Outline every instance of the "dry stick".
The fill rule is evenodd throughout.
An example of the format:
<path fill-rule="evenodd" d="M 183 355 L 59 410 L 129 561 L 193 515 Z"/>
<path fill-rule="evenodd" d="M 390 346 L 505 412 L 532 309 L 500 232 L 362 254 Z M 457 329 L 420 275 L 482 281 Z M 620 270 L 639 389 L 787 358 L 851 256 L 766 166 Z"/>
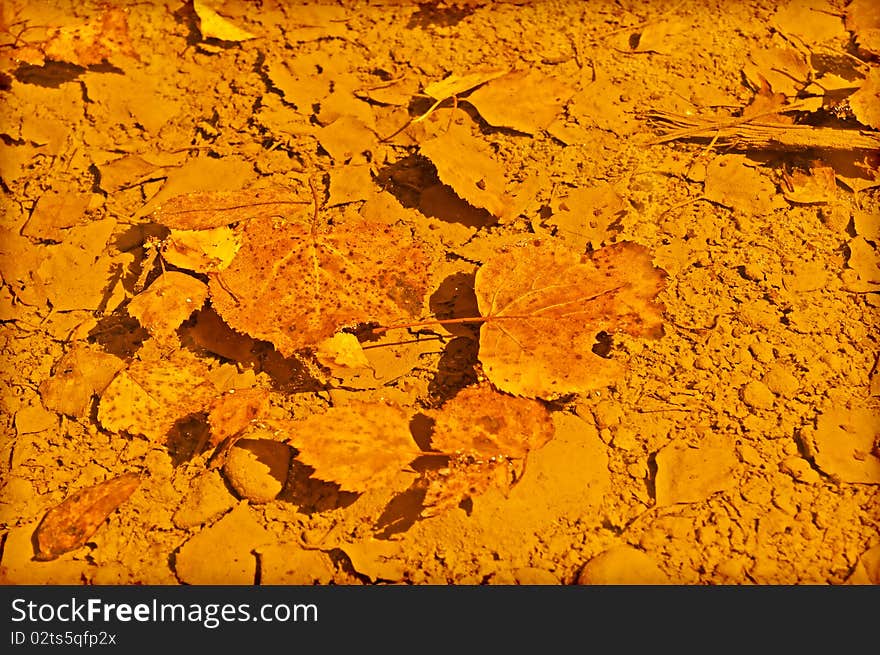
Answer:
<path fill-rule="evenodd" d="M 648 117 L 682 127 L 644 144 L 655 145 L 683 138 L 713 136 L 734 146 L 757 149 L 777 149 L 795 151 L 815 149 L 844 150 L 880 150 L 880 134 L 864 131 L 814 127 L 805 125 L 782 125 L 775 123 L 758 123 L 754 120 L 768 114 L 761 114 L 751 117 L 716 122 L 659 111 L 648 112 Z"/>

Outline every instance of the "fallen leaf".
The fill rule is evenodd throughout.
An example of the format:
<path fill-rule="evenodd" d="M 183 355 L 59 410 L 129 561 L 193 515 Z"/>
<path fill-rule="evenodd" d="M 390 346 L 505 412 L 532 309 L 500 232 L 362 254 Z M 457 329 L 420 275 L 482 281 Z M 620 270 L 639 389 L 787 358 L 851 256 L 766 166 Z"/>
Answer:
<path fill-rule="evenodd" d="M 465 388 L 440 408 L 429 415 L 435 422 L 431 443 L 431 449 L 449 455 L 448 468 L 430 474 L 422 516 L 433 516 L 458 505 L 467 498 L 479 495 L 495 483 L 507 488 L 521 476 L 527 454 L 544 445 L 554 436 L 554 426 L 549 413 L 543 405 L 534 400 L 513 397 L 496 391 L 488 383 Z"/>
<path fill-rule="evenodd" d="M 749 54 L 751 61 L 744 67 L 743 71 L 747 79 L 754 89 L 760 89 L 766 82 L 774 92 L 783 94 L 789 97 L 794 97 L 806 85 L 811 73 L 811 67 L 801 52 L 789 47 L 769 46 L 753 49 Z"/>
<path fill-rule="evenodd" d="M 188 317 L 203 305 L 208 293 L 208 287 L 204 282 L 187 274 L 175 271 L 167 271 L 161 275 L 144 291 L 132 299 L 128 306 L 128 313 L 139 321 L 142 326 L 154 337 L 160 340 L 167 340 Z"/>
<path fill-rule="evenodd" d="M 358 492 L 390 485 L 404 467 L 422 453 L 413 440 L 409 429 L 410 415 L 400 407 L 390 402 L 370 402 L 354 400 L 344 406 L 333 407 L 323 414 L 311 416 L 301 421 L 287 421 L 288 439 L 299 451 L 295 458 L 314 469 L 314 478 L 338 484 L 342 490 Z"/>
<path fill-rule="evenodd" d="M 177 195 L 166 200 L 152 212 L 152 219 L 168 228 L 184 230 L 205 230 L 248 221 L 258 217 L 282 218 L 299 210 L 298 205 L 311 204 L 311 200 L 299 198 L 294 191 L 285 187 L 255 188 L 230 191 L 202 191 Z"/>
<path fill-rule="evenodd" d="M 770 22 L 784 34 L 799 37 L 809 47 L 822 44 L 828 41 L 838 40 L 848 42 L 849 38 L 838 10 L 827 0 L 791 0 L 775 12 Z"/>
<path fill-rule="evenodd" d="M 227 438 L 235 435 L 243 431 L 250 426 L 252 421 L 263 413 L 268 406 L 269 394 L 267 390 L 259 388 L 250 389 L 235 389 L 227 392 L 214 400 L 209 411 L 208 419 L 211 429 L 210 445 L 215 446 Z"/>
<path fill-rule="evenodd" d="M 98 412 L 98 421 L 108 431 L 143 435 L 156 442 L 165 438 L 176 422 L 192 414 L 204 411 L 218 394 L 217 390 L 208 380 L 207 366 L 186 350 L 176 350 L 168 359 L 163 359 L 154 351 L 142 347 L 139 359 L 134 360 L 128 368 L 118 373 L 101 396 Z"/>
<path fill-rule="evenodd" d="M 76 417 L 85 417 L 88 413 L 92 397 L 103 392 L 116 374 L 124 367 L 124 362 L 118 357 L 85 344 L 78 344 L 55 364 L 52 377 L 42 383 L 39 388 L 43 404 L 48 408 L 66 415 Z"/>
<path fill-rule="evenodd" d="M 338 333 L 318 344 L 315 353 L 318 362 L 332 371 L 338 373 L 349 373 L 354 370 L 373 370 L 357 337 L 349 333 Z"/>
<path fill-rule="evenodd" d="M 241 28 L 224 18 L 207 3 L 202 0 L 193 0 L 193 7 L 199 19 L 199 28 L 203 38 L 207 39 L 212 38 L 225 41 L 238 42 L 255 38 L 255 35 Z"/>
<path fill-rule="evenodd" d="M 494 390 L 489 384 L 484 383 L 464 388 L 441 407 L 430 414 L 435 422 L 431 443 L 432 450 L 451 455 L 471 455 L 479 459 L 503 458 L 514 459 L 524 459 L 529 451 L 540 448 L 552 438 L 554 431 L 553 423 L 547 410 L 541 403 L 530 399 L 511 396 Z"/>
<path fill-rule="evenodd" d="M 448 130 L 439 136 L 424 142 L 420 146 L 421 154 L 428 158 L 435 165 L 440 180 L 451 187 L 460 197 L 475 207 L 485 208 L 495 217 L 503 216 L 508 199 L 504 192 L 506 182 L 503 167 L 488 154 L 486 145 L 472 136 L 467 128 L 455 124 Z"/>
<path fill-rule="evenodd" d="M 387 105 L 405 107 L 409 105 L 412 100 L 412 96 L 418 91 L 418 83 L 414 77 L 405 77 L 376 83 L 353 91 L 357 97 L 377 103 Z"/>
<path fill-rule="evenodd" d="M 37 551 L 34 559 L 42 561 L 52 560 L 65 553 L 80 547 L 94 534 L 105 520 L 124 502 L 129 498 L 139 485 L 140 479 L 136 473 L 128 473 L 76 492 L 60 504 L 48 511 L 38 527 L 34 535 Z"/>
<path fill-rule="evenodd" d="M 853 33 L 855 42 L 860 50 L 868 54 L 880 55 L 880 8 L 875 0 L 852 0 L 847 4 L 845 18 L 846 28 Z"/>
<path fill-rule="evenodd" d="M 64 240 L 65 230 L 79 224 L 83 219 L 91 198 L 91 194 L 72 191 L 63 191 L 49 190 L 40 197 L 35 205 L 27 222 L 20 231 L 22 235 L 48 241 L 60 242 Z"/>
<path fill-rule="evenodd" d="M 84 67 L 100 63 L 111 58 L 115 54 L 119 54 L 137 57 L 130 41 L 127 20 L 127 10 L 122 8 L 112 8 L 107 10 L 98 18 L 83 24 L 50 29 L 47 34 L 47 38 L 40 48 L 46 59 L 70 63 Z"/>
<path fill-rule="evenodd" d="M 430 84 L 424 89 L 424 93 L 436 100 L 444 100 L 463 93 L 489 81 L 498 78 L 507 73 L 507 69 L 495 68 L 488 69 L 478 69 L 462 75 L 452 74 L 440 81 Z"/>
<path fill-rule="evenodd" d="M 269 341 L 286 357 L 299 350 L 313 347 L 343 327 L 371 321 L 387 324 L 416 318 L 421 313 L 428 284 L 429 261 L 421 245 L 407 227 L 369 221 L 355 215 L 349 215 L 330 226 L 312 226 L 313 217 L 300 215 L 281 220 L 262 217 L 248 221 L 242 233 L 242 246 L 231 265 L 220 273 L 210 274 L 210 290 L 214 308 L 231 327 L 256 338 Z"/>
<path fill-rule="evenodd" d="M 849 104 L 857 120 L 862 124 L 880 130 L 880 69 L 872 68 L 860 88 L 849 97 Z"/>
<path fill-rule="evenodd" d="M 628 242 L 610 245 L 587 256 L 552 241 L 532 238 L 504 250 L 487 260 L 476 273 L 475 288 L 481 314 L 486 319 L 481 328 L 479 358 L 489 379 L 500 389 L 521 396 L 548 398 L 598 389 L 611 383 L 622 373 L 623 365 L 615 360 L 602 357 L 593 350 L 602 334 L 612 335 L 619 330 L 634 336 L 656 337 L 661 334 L 663 305 L 654 299 L 664 286 L 665 273 L 651 264 L 652 256 L 644 246 Z"/>
<path fill-rule="evenodd" d="M 168 237 L 162 242 L 162 256 L 164 260 L 174 266 L 199 273 L 209 273 L 223 270 L 231 263 L 240 246 L 240 241 L 233 230 L 225 225 L 211 229 L 197 230 L 171 230 Z"/>
<path fill-rule="evenodd" d="M 528 134 L 534 134 L 548 127 L 561 112 L 565 104 L 572 96 L 574 92 L 567 84 L 557 78 L 545 75 L 533 70 L 527 71 L 516 71 L 490 81 L 469 95 L 467 99 L 490 125 L 509 128 Z"/>

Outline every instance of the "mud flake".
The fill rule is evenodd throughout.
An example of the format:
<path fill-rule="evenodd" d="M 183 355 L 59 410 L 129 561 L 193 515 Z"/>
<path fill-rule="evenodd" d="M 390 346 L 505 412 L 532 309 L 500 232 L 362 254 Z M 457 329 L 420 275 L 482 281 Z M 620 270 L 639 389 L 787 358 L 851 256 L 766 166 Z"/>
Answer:
<path fill-rule="evenodd" d="M 358 161 L 364 152 L 369 152 L 373 150 L 377 142 L 377 138 L 374 132 L 359 118 L 345 115 L 338 118 L 331 123 L 317 130 L 316 136 L 321 146 L 331 157 L 336 163 L 345 163 L 351 161 Z"/>
<path fill-rule="evenodd" d="M 577 583 L 581 585 L 658 585 L 671 584 L 669 578 L 662 572 L 653 558 L 643 551 L 633 547 L 624 545 L 613 547 L 592 558 L 583 568 L 577 577 Z"/>
<path fill-rule="evenodd" d="M 849 483 L 880 484 L 880 459 L 878 455 L 876 427 L 880 421 L 880 413 L 874 408 L 850 409 L 836 408 L 827 410 L 817 418 L 815 431 L 807 435 L 807 443 L 811 454 L 817 466 L 825 473 L 840 481 Z"/>
<path fill-rule="evenodd" d="M 729 208 L 748 214 L 766 214 L 771 212 L 774 206 L 773 199 L 776 189 L 772 181 L 753 167 L 746 164 L 746 157 L 739 155 L 723 155 L 712 160 L 707 169 L 704 195 L 709 200 Z"/>
<path fill-rule="evenodd" d="M 556 228 L 556 235 L 575 249 L 582 250 L 588 245 L 594 250 L 599 248 L 617 232 L 611 226 L 626 214 L 626 204 L 613 187 L 607 183 L 600 183 L 595 186 L 572 189 L 567 195 L 559 199 L 548 222 Z"/>
<path fill-rule="evenodd" d="M 842 20 L 835 7 L 826 0 L 790 0 L 777 10 L 770 22 L 784 34 L 799 37 L 809 47 L 820 45 L 829 41 L 847 42 L 849 38 Z"/>
<path fill-rule="evenodd" d="M 853 0 L 847 5 L 845 18 L 846 28 L 854 34 L 854 38 L 860 49 L 867 53 L 876 55 L 880 54 L 880 9 L 873 0 Z"/>
<path fill-rule="evenodd" d="M 211 521 L 230 510 L 236 503 L 236 499 L 229 491 L 220 474 L 217 470 L 208 470 L 192 481 L 189 491 L 184 496 L 183 502 L 174 513 L 173 518 L 174 525 L 184 529 L 198 526 Z"/>
<path fill-rule="evenodd" d="M 237 441 L 227 454 L 223 469 L 224 474 L 229 483 L 239 496 L 254 503 L 266 503 L 277 497 L 287 481 L 292 455 L 290 446 L 272 439 L 260 438 L 258 432 Z"/>
<path fill-rule="evenodd" d="M 369 165 L 350 165 L 333 169 L 330 174 L 329 198 L 327 203 L 328 207 L 364 200 L 370 197 L 374 191 L 374 185 Z"/>
<path fill-rule="evenodd" d="M 700 503 L 716 493 L 730 489 L 735 483 L 735 472 L 739 464 L 732 445 L 720 441 L 716 443 L 707 443 L 695 448 L 683 444 L 671 443 L 660 450 L 656 456 L 657 472 L 655 482 L 655 493 L 657 506 L 664 506 L 682 503 Z"/>
<path fill-rule="evenodd" d="M 174 566 L 178 578 L 185 584 L 206 585 L 254 585 L 256 578 L 257 562 L 253 550 L 275 540 L 271 534 L 262 526 L 246 503 L 241 503 L 213 525 L 203 530 L 188 540 L 175 555 Z"/>
<path fill-rule="evenodd" d="M 60 242 L 64 240 L 65 229 L 73 227 L 81 222 L 92 198 L 91 194 L 72 191 L 65 191 L 49 190 L 39 198 L 27 222 L 21 231 L 21 235 L 48 241 Z"/>

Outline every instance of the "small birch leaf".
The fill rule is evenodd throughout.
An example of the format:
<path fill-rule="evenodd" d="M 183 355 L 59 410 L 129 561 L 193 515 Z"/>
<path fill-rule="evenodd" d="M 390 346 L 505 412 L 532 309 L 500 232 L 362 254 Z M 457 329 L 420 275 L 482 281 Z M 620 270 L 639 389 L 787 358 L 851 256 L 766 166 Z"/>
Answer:
<path fill-rule="evenodd" d="M 504 191 L 506 181 L 503 167 L 488 154 L 486 144 L 473 137 L 468 129 L 454 124 L 450 129 L 439 136 L 424 142 L 420 146 L 421 154 L 429 159 L 435 165 L 440 180 L 451 187 L 459 197 L 475 207 L 486 209 L 494 216 L 501 217 L 510 201 Z"/>
<path fill-rule="evenodd" d="M 623 371 L 622 363 L 597 355 L 593 349 L 601 335 L 621 331 L 637 337 L 658 337 L 661 333 L 663 305 L 654 299 L 664 286 L 665 272 L 653 266 L 651 254 L 642 245 L 626 242 L 610 245 L 587 256 L 551 241 L 534 238 L 508 248 L 487 260 L 476 274 L 475 289 L 481 314 L 487 319 L 481 327 L 479 358 L 489 379 L 498 388 L 516 395 L 548 399 L 571 393 L 587 392 L 611 384 Z"/>
<path fill-rule="evenodd" d="M 34 534 L 37 550 L 35 559 L 42 561 L 52 560 L 65 553 L 80 547 L 96 532 L 101 525 L 137 488 L 140 482 L 139 476 L 134 473 L 128 473 L 76 492 L 61 503 L 47 512 Z"/>
<path fill-rule="evenodd" d="M 409 427 L 410 415 L 400 407 L 391 403 L 359 401 L 355 400 L 344 406 L 333 407 L 323 414 L 311 416 L 304 420 L 290 423 L 289 441 L 300 451 L 296 458 L 301 462 L 315 469 L 314 478 L 338 484 L 343 491 L 361 492 L 374 488 L 391 487 L 403 468 L 422 453 L 412 438 Z"/>
<path fill-rule="evenodd" d="M 521 476 L 528 452 L 546 444 L 554 435 L 554 425 L 546 408 L 538 402 L 530 399 L 513 397 L 496 391 L 486 384 L 465 388 L 431 415 L 435 422 L 431 443 L 433 449 L 450 455 L 448 468 L 428 474 L 428 484 L 422 516 L 427 517 L 436 515 L 454 507 L 467 498 L 479 495 L 495 484 L 507 489 Z"/>
<path fill-rule="evenodd" d="M 161 340 L 167 340 L 190 315 L 202 306 L 207 296 L 208 288 L 206 284 L 192 276 L 176 271 L 168 271 L 159 276 L 147 289 L 132 299 L 128 306 L 128 313 L 139 321 L 144 328 L 154 337 Z"/>
<path fill-rule="evenodd" d="M 217 390 L 208 380 L 208 369 L 201 361 L 187 351 L 177 350 L 167 359 L 162 359 L 156 354 L 151 357 L 145 344 L 141 351 L 141 358 L 132 362 L 128 368 L 117 375 L 102 394 L 98 412 L 98 420 L 104 428 L 110 431 L 144 435 L 153 441 L 161 441 L 177 421 L 192 414 L 204 411 L 217 395 Z"/>

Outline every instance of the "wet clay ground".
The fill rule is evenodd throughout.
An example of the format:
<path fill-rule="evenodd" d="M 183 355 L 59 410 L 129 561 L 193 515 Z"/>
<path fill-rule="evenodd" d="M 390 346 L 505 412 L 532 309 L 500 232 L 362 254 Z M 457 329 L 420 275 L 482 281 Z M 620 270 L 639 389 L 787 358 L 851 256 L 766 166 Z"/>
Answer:
<path fill-rule="evenodd" d="M 574 583 L 829 584 L 880 582 L 880 460 L 878 115 L 880 13 L 864 0 L 650 2 L 205 2 L 82 3 L 57 1 L 0 3 L 0 169 L 3 203 L 0 243 L 2 382 L 1 580 L 7 584 L 570 584 Z"/>

